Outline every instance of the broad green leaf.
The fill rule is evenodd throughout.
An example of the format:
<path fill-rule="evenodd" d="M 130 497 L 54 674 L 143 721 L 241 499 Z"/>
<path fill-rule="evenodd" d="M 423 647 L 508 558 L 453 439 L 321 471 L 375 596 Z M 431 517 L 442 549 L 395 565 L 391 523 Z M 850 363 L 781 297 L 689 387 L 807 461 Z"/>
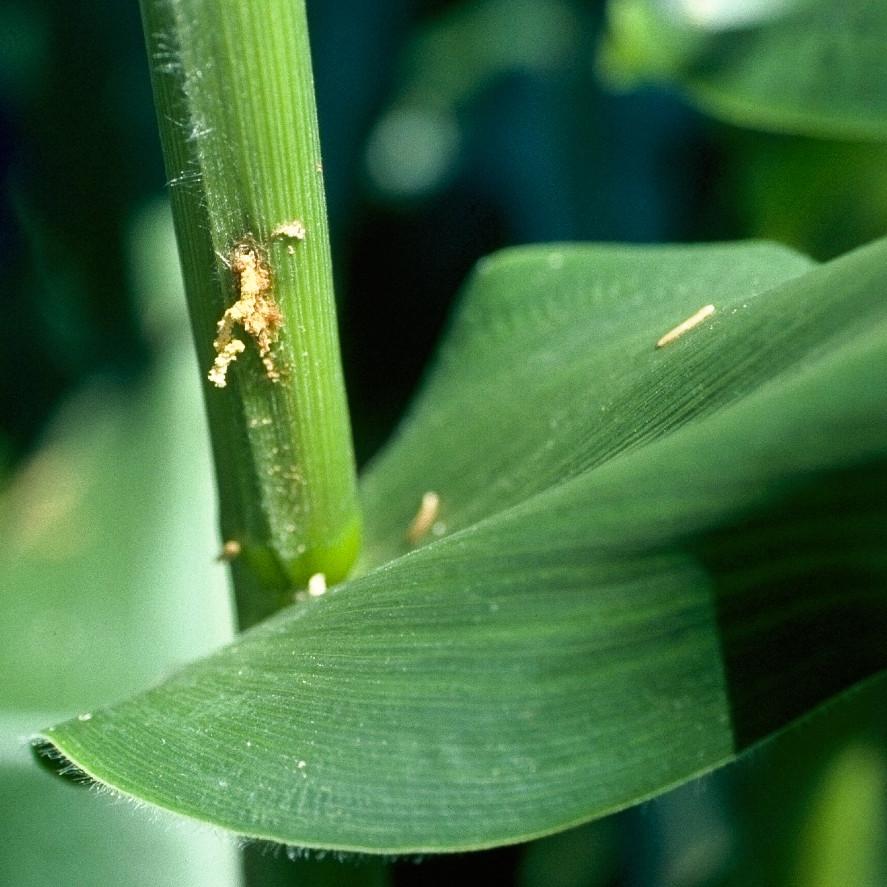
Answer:
<path fill-rule="evenodd" d="M 565 246 L 511 250 L 480 265 L 433 373 L 399 434 L 363 480 L 369 543 L 360 576 L 285 611 L 141 696 L 45 731 L 45 741 L 85 773 L 127 795 L 246 834 L 298 845 L 376 852 L 441 851 L 481 847 L 546 834 L 632 804 L 723 763 L 838 692 L 884 669 L 887 632 L 887 469 L 887 241 L 820 267 L 771 245 L 653 248 Z M 409 521 L 427 490 L 440 495 L 439 513 L 416 551 L 403 540 Z M 708 303 L 716 314 L 666 348 L 653 347 L 660 335 Z"/>
<path fill-rule="evenodd" d="M 3 676 L 0 711 L 0 883 L 28 887 L 62 884 L 113 884 L 122 887 L 221 887 L 239 882 L 238 859 L 230 842 L 144 811 L 132 812 L 35 769 L 27 740 L 50 719 L 82 714 L 101 702 L 126 696 L 223 643 L 231 634 L 227 583 L 223 566 L 214 561 L 218 545 L 205 424 L 200 420 L 199 389 L 183 311 L 152 304 L 149 318 L 150 331 L 161 334 L 156 367 L 142 383 L 125 389 L 109 380 L 88 385 L 65 405 L 37 454 L 7 484 L 0 501 L 0 672 Z M 134 273 L 139 284 L 174 300 L 181 283 L 156 273 L 174 247 L 168 213 L 151 210 L 138 224 Z"/>
<path fill-rule="evenodd" d="M 669 247 L 647 248 L 567 245 L 509 250 L 480 262 L 432 376 L 395 439 L 363 479 L 364 508 L 369 517 L 363 565 L 378 565 L 409 550 L 405 532 L 425 490 L 437 491 L 442 499 L 438 522 L 429 534 L 460 529 L 666 433 L 691 417 L 749 390 L 779 366 L 789 364 L 810 345 L 804 336 L 788 345 L 774 338 L 773 356 L 764 362 L 760 336 L 751 336 L 748 324 L 769 324 L 770 318 L 749 313 L 749 299 L 776 283 L 811 269 L 811 260 L 783 248 L 760 243 L 752 246 Z M 713 323 L 720 336 L 696 334 L 694 351 L 675 361 L 673 351 L 656 352 L 653 346 L 660 335 L 712 301 L 721 308 Z M 703 384 L 692 375 L 701 371 L 730 374 Z M 712 355 L 730 349 L 732 365 L 711 364 Z"/>
<path fill-rule="evenodd" d="M 609 33 L 599 56 L 603 71 L 619 83 L 656 78 L 673 82 L 705 109 L 732 122 L 759 128 L 851 139 L 887 139 L 887 5 L 869 0 L 724 0 L 702 3 L 686 0 L 611 0 L 609 7 Z"/>

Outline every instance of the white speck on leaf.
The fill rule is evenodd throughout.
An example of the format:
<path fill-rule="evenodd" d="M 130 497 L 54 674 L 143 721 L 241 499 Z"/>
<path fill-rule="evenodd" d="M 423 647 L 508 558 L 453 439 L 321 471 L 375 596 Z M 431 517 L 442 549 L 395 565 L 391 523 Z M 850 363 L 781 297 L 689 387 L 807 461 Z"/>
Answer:
<path fill-rule="evenodd" d="M 308 594 L 312 597 L 319 597 L 326 593 L 327 587 L 326 578 L 324 573 L 316 573 L 311 576 L 308 581 Z"/>

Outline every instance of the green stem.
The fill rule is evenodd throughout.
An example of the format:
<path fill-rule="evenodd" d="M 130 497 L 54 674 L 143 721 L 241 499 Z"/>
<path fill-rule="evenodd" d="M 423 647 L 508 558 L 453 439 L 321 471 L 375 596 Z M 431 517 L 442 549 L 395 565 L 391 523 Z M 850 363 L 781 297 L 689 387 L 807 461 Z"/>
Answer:
<path fill-rule="evenodd" d="M 232 565 L 241 627 L 252 624 L 284 605 L 312 574 L 324 573 L 328 581 L 343 579 L 356 557 L 360 533 L 353 452 L 338 345 L 325 205 L 304 0 L 142 0 L 142 11 L 181 260 L 204 388 L 218 479 L 222 534 L 235 558 Z M 244 348 L 227 368 L 221 388 L 206 378 L 217 357 L 217 325 L 233 302 L 256 291 L 260 297 L 247 312 L 256 325 L 252 335 L 235 323 L 220 343 L 237 337 Z"/>

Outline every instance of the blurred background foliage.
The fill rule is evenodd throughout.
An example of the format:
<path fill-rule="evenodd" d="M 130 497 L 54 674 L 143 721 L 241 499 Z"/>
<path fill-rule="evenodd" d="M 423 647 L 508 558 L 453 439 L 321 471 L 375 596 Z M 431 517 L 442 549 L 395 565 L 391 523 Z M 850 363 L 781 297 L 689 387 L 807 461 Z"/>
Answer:
<path fill-rule="evenodd" d="M 5 677 L 0 706 L 0 822 L 8 838 L 0 852 L 0 882 L 14 884 L 79 883 L 221 884 L 236 879 L 232 846 L 215 837 L 172 828 L 36 773 L 20 739 L 52 721 L 125 694 L 223 641 L 230 631 L 224 569 L 215 563 L 214 504 L 199 398 L 165 201 L 164 177 L 136 4 L 6 0 L 0 7 L 0 236 L 7 266 L 0 354 L 0 489 L 4 550 L 0 558 L 0 660 Z M 465 274 L 479 257 L 508 244 L 557 240 L 649 242 L 773 238 L 824 260 L 884 234 L 887 227 L 887 146 L 871 141 L 756 131 L 703 115 L 674 88 L 638 81 L 616 90 L 613 41 L 598 51 L 608 20 L 604 3 L 591 0 L 308 0 L 346 372 L 359 457 L 363 462 L 382 444 L 415 387 Z M 887 883 L 887 737 L 883 682 L 874 683 L 727 769 L 631 811 L 526 846 L 419 862 L 346 864 L 279 858 L 281 883 L 448 884 L 461 877 L 548 887 L 707 885 L 874 886 Z M 671 65 L 664 36 L 651 67 Z M 632 61 L 622 20 L 622 76 Z M 646 4 L 618 3 L 629 20 Z"/>

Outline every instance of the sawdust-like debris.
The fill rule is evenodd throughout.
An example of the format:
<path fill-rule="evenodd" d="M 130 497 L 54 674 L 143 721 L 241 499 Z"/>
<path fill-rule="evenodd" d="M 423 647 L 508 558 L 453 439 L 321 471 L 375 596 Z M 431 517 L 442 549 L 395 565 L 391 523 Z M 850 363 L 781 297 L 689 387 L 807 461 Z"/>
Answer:
<path fill-rule="evenodd" d="M 271 276 L 267 261 L 257 244 L 250 239 L 234 245 L 229 263 L 235 282 L 238 298 L 224 313 L 217 325 L 217 334 L 213 344 L 217 356 L 208 374 L 208 380 L 221 389 L 226 386 L 228 368 L 246 348 L 245 342 L 233 334 L 238 325 L 255 343 L 269 380 L 276 382 L 281 378 L 271 354 L 271 347 L 277 339 L 283 317 L 271 291 Z"/>
<path fill-rule="evenodd" d="M 293 239 L 301 241 L 306 239 L 307 231 L 305 224 L 299 219 L 295 219 L 278 225 L 271 233 L 271 239 L 278 238 Z"/>
<path fill-rule="evenodd" d="M 305 225 L 300 219 L 292 219 L 294 220 L 278 225 L 271 233 L 271 239 L 285 239 L 291 241 L 304 241 L 307 235 L 307 230 Z M 295 248 L 291 242 L 287 244 L 287 251 L 289 255 L 295 255 Z"/>

